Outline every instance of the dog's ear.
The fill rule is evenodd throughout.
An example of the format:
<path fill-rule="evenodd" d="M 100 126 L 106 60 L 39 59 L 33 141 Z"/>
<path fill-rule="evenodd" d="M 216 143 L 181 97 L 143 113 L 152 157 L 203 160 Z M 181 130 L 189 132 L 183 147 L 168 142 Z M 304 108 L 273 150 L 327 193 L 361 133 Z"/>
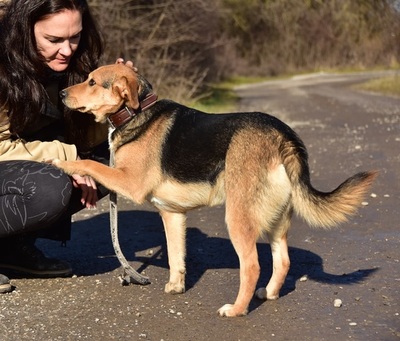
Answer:
<path fill-rule="evenodd" d="M 113 85 L 113 90 L 118 93 L 119 96 L 124 99 L 125 103 L 125 105 L 132 108 L 136 110 L 137 109 L 139 108 L 138 87 L 138 83 L 136 81 L 130 80 L 126 77 L 122 77 L 116 81 Z"/>

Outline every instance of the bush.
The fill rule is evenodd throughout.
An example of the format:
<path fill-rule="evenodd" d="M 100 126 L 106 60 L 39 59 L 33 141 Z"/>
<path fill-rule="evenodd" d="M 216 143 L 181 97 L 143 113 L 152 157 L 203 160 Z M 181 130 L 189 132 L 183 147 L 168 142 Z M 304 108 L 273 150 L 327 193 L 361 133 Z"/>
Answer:
<path fill-rule="evenodd" d="M 119 56 L 132 60 L 139 69 L 153 85 L 159 94 L 182 101 L 195 97 L 200 87 L 206 82 L 220 78 L 223 73 L 219 66 L 220 62 L 219 56 L 224 48 L 223 35 L 221 35 L 218 26 L 220 21 L 218 8 L 215 2 L 206 0 L 154 1 L 130 1 L 116 0 L 108 2 L 91 0 L 89 4 L 99 19 L 105 36 L 108 48 L 104 58 L 105 62 L 113 62 Z"/>
<path fill-rule="evenodd" d="M 325 68 L 387 66 L 398 64 L 399 58 L 400 16 L 389 0 L 219 0 L 147 0 L 138 1 L 116 0 L 107 1 L 89 0 L 92 10 L 99 20 L 108 46 L 104 58 L 104 63 L 112 63 L 119 56 L 132 60 L 139 69 L 153 85 L 160 95 L 184 102 L 195 98 L 204 91 L 204 85 L 210 82 L 218 82 L 230 76 L 266 76 Z"/>

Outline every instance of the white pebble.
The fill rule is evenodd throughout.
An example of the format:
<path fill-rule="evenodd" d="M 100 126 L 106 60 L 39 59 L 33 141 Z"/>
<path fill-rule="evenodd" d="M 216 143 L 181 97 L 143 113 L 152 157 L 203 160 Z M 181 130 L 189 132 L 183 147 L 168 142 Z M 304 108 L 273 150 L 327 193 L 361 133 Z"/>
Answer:
<path fill-rule="evenodd" d="M 363 206 L 368 206 L 369 204 L 369 203 L 365 201 L 360 204 Z"/>
<path fill-rule="evenodd" d="M 308 280 L 308 276 L 307 275 L 303 275 L 299 280 L 300 282 L 304 282 Z"/>
<path fill-rule="evenodd" d="M 334 302 L 334 307 L 338 308 L 342 306 L 342 300 L 340 299 L 335 299 Z"/>
<path fill-rule="evenodd" d="M 376 198 L 377 196 L 377 194 L 373 193 L 372 192 L 370 196 L 373 198 Z"/>

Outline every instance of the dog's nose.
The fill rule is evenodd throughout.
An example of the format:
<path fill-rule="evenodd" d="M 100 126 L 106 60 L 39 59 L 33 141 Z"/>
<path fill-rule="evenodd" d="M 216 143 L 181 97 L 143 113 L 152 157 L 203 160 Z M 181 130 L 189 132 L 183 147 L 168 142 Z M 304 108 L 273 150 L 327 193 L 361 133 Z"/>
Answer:
<path fill-rule="evenodd" d="M 65 90 L 61 90 L 59 93 L 59 96 L 62 98 L 60 99 L 64 99 L 67 95 L 67 92 Z"/>

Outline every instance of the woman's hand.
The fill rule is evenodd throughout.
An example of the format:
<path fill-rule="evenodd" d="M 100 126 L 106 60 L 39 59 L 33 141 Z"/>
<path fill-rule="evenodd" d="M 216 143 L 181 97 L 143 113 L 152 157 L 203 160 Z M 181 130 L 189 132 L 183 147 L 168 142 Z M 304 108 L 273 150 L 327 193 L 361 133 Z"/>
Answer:
<path fill-rule="evenodd" d="M 77 174 L 73 174 L 71 177 L 72 179 L 72 183 L 75 188 L 80 188 L 82 192 L 81 203 L 87 208 L 96 208 L 96 203 L 98 200 L 97 191 L 97 187 L 95 182 L 91 177 L 87 176 L 81 176 Z"/>
<path fill-rule="evenodd" d="M 129 61 L 131 60 L 125 62 L 123 58 L 119 58 L 116 60 L 116 64 L 124 64 L 129 67 L 130 67 L 136 72 L 138 72 L 138 69 L 134 66 L 132 61 Z"/>

